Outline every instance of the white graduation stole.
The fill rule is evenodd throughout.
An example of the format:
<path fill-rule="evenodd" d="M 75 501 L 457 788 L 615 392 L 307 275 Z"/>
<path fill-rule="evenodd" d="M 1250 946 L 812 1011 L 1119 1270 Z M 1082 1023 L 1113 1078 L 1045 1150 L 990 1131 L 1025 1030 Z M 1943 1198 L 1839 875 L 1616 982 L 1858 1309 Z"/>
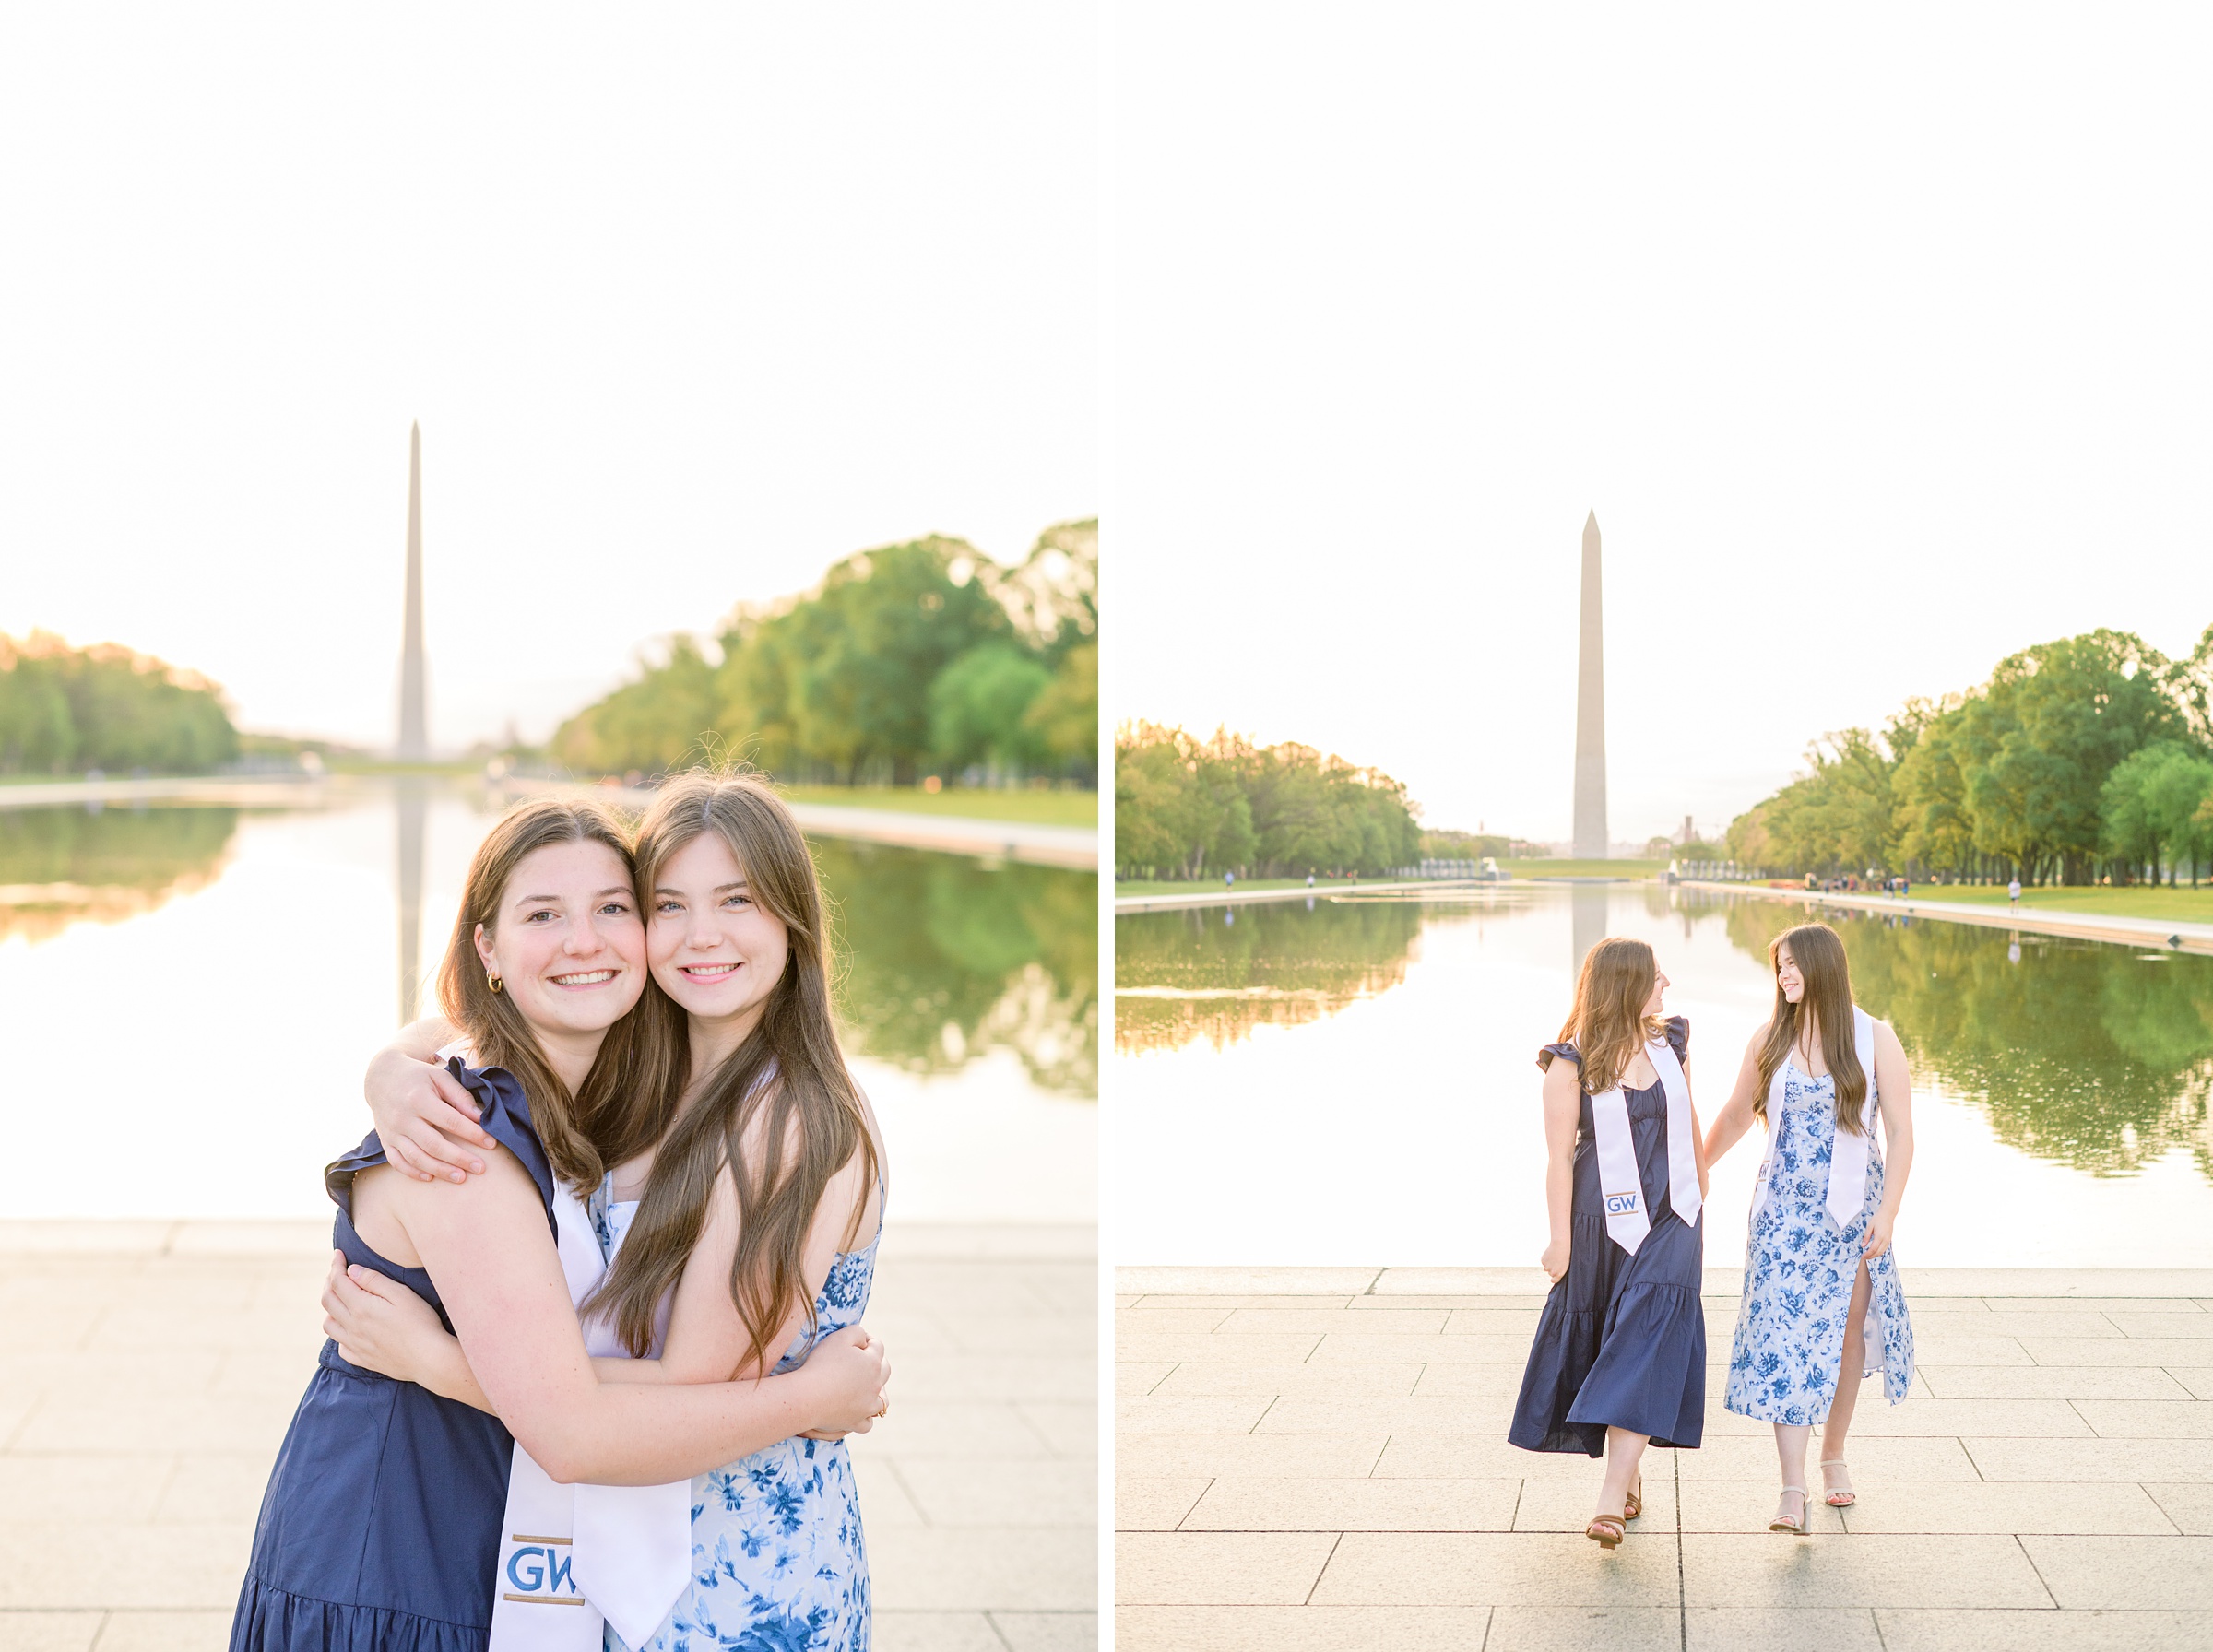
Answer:
<path fill-rule="evenodd" d="M 1853 1043 L 1865 1079 L 1866 1093 L 1862 1111 L 1863 1129 L 1856 1135 L 1839 1127 L 1835 1131 L 1826 1202 L 1828 1214 L 1842 1230 L 1859 1216 L 1864 1202 L 1870 1142 L 1878 1125 L 1877 1093 L 1872 1018 L 1855 1004 L 1853 1008 Z M 1756 1188 L 1752 1215 L 1756 1221 L 1767 1208 L 1777 1135 L 1784 1106 L 1784 1069 L 1780 1063 L 1770 1082 L 1767 1106 L 1768 1145 Z"/>
<path fill-rule="evenodd" d="M 1633 1135 L 1618 1079 L 1614 1089 L 1592 1096 L 1596 1153 L 1605 1220 L 1610 1238 L 1633 1257 L 1651 1230 Z M 1646 1050 L 1665 1091 L 1669 1171 L 1669 1202 L 1685 1225 L 1696 1225 L 1701 1203 L 1698 1176 L 1696 1134 L 1686 1079 L 1672 1046 L 1663 1039 L 1651 1042 Z"/>
<path fill-rule="evenodd" d="M 495 1579 L 490 1652 L 600 1652 L 603 1621 L 633 1648 L 649 1641 L 691 1581 L 691 1481 L 645 1487 L 558 1484 L 515 1443 Z M 572 1302 L 581 1304 L 604 1275 L 613 1257 L 602 1257 L 589 1214 L 572 1188 L 557 1184 L 553 1206 L 557 1247 Z M 604 1317 L 595 1315 L 583 1324 L 587 1351 L 598 1356 L 625 1353 Z"/>

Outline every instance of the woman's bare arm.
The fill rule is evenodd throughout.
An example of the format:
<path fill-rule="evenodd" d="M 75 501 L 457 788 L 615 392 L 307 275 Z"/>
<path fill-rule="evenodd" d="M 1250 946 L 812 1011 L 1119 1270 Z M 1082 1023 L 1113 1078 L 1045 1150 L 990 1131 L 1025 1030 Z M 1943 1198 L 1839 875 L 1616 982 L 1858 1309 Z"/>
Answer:
<path fill-rule="evenodd" d="M 1888 1022 L 1875 1022 L 1876 1076 L 1878 1106 L 1885 1140 L 1885 1194 L 1877 1211 L 1870 1218 L 1863 1246 L 1864 1257 L 1873 1260 L 1890 1247 L 1893 1228 L 1911 1167 L 1914 1147 L 1909 1065 L 1900 1043 Z"/>
<path fill-rule="evenodd" d="M 1764 1026 L 1748 1041 L 1733 1092 L 1704 1139 L 1704 1168 L 1711 1168 L 1751 1127 L 1755 1116 L 1753 1107 L 1758 1090 L 1758 1055 L 1768 1033 Z"/>
<path fill-rule="evenodd" d="M 557 1481 L 620 1484 L 662 1484 L 727 1463 L 813 1427 L 865 1430 L 881 1388 L 876 1350 L 850 1350 L 851 1358 L 817 1359 L 786 1377 L 742 1383 L 685 1386 L 600 1382 L 586 1351 L 536 1186 L 510 1154 L 491 1159 L 485 1174 L 456 1185 L 388 1177 L 382 1197 L 437 1285 L 481 1393 L 532 1457 Z"/>
<path fill-rule="evenodd" d="M 496 1150 L 497 1141 L 480 1127 L 480 1110 L 467 1088 L 453 1078 L 437 1057 L 437 1051 L 453 1041 L 456 1031 L 442 1018 L 432 1015 L 405 1027 L 372 1058 L 364 1079 L 364 1094 L 389 1162 L 414 1179 L 459 1181 L 484 1169 L 481 1152 Z"/>
<path fill-rule="evenodd" d="M 1540 1264 L 1556 1284 L 1568 1271 L 1571 1246 L 1573 1162 L 1580 1128 L 1581 1090 L 1580 1067 L 1565 1056 L 1556 1056 L 1544 1074 L 1542 1092 L 1546 1141 L 1546 1185 L 1549 1238 Z"/>

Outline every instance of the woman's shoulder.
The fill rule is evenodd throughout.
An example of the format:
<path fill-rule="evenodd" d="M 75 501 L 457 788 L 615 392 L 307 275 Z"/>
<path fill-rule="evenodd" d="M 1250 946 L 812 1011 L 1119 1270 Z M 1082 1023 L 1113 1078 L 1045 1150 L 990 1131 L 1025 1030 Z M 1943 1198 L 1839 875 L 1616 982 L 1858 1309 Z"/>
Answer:
<path fill-rule="evenodd" d="M 1666 1041 L 1679 1060 L 1687 1057 L 1689 1030 L 1687 1018 L 1678 1015 L 1666 1017 L 1663 1025 Z"/>
<path fill-rule="evenodd" d="M 1563 1058 L 1573 1063 L 1580 1068 L 1582 1064 L 1582 1057 L 1573 1042 L 1564 1040 L 1542 1046 L 1536 1057 L 1537 1064 L 1542 1070 L 1549 1071 L 1555 1058 Z"/>
<path fill-rule="evenodd" d="M 494 1065 L 474 1066 L 475 1052 L 464 1049 L 449 1054 L 443 1050 L 448 1072 L 470 1091 L 480 1110 L 479 1126 L 516 1158 L 550 1205 L 554 1196 L 555 1175 L 532 1118 L 529 1099 L 519 1080 L 509 1069 Z"/>

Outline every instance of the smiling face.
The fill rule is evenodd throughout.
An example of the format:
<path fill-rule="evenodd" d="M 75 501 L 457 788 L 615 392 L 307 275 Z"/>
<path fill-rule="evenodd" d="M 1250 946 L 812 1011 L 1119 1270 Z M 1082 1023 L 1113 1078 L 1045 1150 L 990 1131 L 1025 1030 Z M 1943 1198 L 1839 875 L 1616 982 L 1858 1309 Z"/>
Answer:
<path fill-rule="evenodd" d="M 645 981 L 645 935 L 628 867 L 618 854 L 602 842 L 555 843 L 533 851 L 518 862 L 503 892 L 493 926 L 478 925 L 474 933 L 477 954 L 542 1042 L 559 1043 L 601 1033 L 636 1004 Z"/>
<path fill-rule="evenodd" d="M 713 1027 L 726 1035 L 716 1043 L 733 1044 L 754 1026 L 784 975 L 789 955 L 787 926 L 756 900 L 741 864 L 720 833 L 709 829 L 699 832 L 663 861 L 655 874 L 646 946 L 654 978 L 669 997 L 686 1011 L 697 1028 Z"/>
<path fill-rule="evenodd" d="M 1643 1016 L 1649 1021 L 1660 1018 L 1664 1010 L 1664 993 L 1671 984 L 1668 978 L 1655 967 L 1651 990 L 1642 1011 Z"/>
<path fill-rule="evenodd" d="M 1775 959 L 1776 977 L 1779 988 L 1787 1001 L 1793 1004 L 1801 1003 L 1805 991 L 1804 977 L 1786 943 L 1778 943 Z"/>

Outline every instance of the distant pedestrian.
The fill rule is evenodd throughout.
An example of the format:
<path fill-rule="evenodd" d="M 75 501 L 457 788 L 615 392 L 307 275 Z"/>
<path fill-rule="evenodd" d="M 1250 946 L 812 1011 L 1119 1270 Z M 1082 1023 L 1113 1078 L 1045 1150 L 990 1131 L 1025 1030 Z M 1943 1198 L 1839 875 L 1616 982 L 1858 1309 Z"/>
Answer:
<path fill-rule="evenodd" d="M 1225 887 L 1234 887 L 1235 879 L 1235 874 L 1233 870 L 1225 872 Z"/>
<path fill-rule="evenodd" d="M 1310 871 L 1307 878 L 1306 881 L 1307 887 L 1310 890 L 1314 888 L 1316 883 L 1315 875 Z"/>
<path fill-rule="evenodd" d="M 2022 886 L 2017 875 L 2010 881 L 2008 886 L 2009 912 L 2017 915 L 2022 891 Z"/>
<path fill-rule="evenodd" d="M 1584 1534 L 1607 1550 L 1617 1546 L 1642 1507 L 1639 1465 L 1647 1446 L 1694 1449 L 1702 1443 L 1707 1344 L 1701 1306 L 1703 1166 L 1689 1086 L 1686 1021 L 1663 1015 L 1667 980 L 1643 940 L 1610 938 L 1597 943 L 1585 957 L 1562 1038 L 1541 1050 L 1550 1236 L 1540 1263 L 1553 1280 L 1528 1361 L 1508 1439 L 1521 1449 L 1605 1457 L 1597 1509 Z"/>

